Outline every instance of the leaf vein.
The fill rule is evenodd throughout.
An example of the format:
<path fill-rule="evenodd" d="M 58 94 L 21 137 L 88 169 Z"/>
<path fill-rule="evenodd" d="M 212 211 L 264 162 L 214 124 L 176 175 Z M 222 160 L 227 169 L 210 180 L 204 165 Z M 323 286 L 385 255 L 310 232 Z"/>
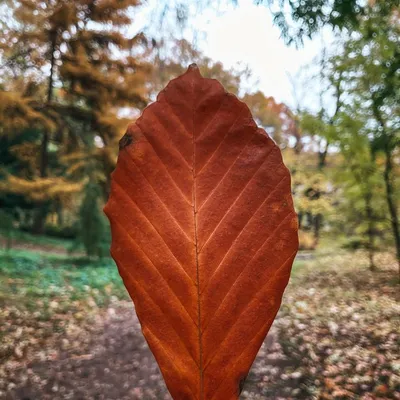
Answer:
<path fill-rule="evenodd" d="M 252 294 L 251 301 L 248 302 L 245 307 L 240 313 L 237 317 L 236 321 L 225 333 L 225 335 L 218 345 L 219 348 L 227 338 L 234 327 L 239 323 L 241 315 L 248 310 L 251 304 L 260 292 L 264 290 L 267 286 L 271 284 L 277 276 L 278 272 L 284 267 L 291 258 L 297 251 L 297 248 L 279 267 L 275 272 L 272 277 L 269 278 L 265 284 L 254 293 Z M 203 370 L 205 371 L 210 364 L 214 358 L 218 353 L 218 349 L 217 349 L 212 356 Z M 270 289 L 265 292 L 276 292 L 280 293 L 280 291 L 276 289 Z"/>
<path fill-rule="evenodd" d="M 160 162 L 162 164 L 173 183 L 180 192 L 188 204 L 191 205 L 191 203 L 190 201 L 176 183 L 175 179 L 172 176 L 167 166 L 161 158 L 157 152 L 153 144 L 151 143 L 146 135 L 143 130 L 137 125 L 136 125 L 140 130 L 153 150 Z"/>
<path fill-rule="evenodd" d="M 155 230 L 162 241 L 166 246 L 176 261 L 180 266 L 180 267 L 185 273 L 193 283 L 194 283 L 193 279 L 192 279 L 184 268 L 180 261 L 177 259 L 174 253 L 161 234 L 155 226 L 144 213 L 142 209 L 140 209 L 136 202 L 132 199 L 124 188 L 118 182 L 114 177 L 114 182 L 126 196 L 136 207 L 144 217 L 145 219 L 151 227 Z"/>
<path fill-rule="evenodd" d="M 173 325 L 168 317 L 162 309 L 153 299 L 143 285 L 141 285 L 141 289 L 143 290 L 147 297 L 151 302 L 153 304 L 158 308 L 168 324 L 173 330 L 176 334 L 176 335 L 179 339 L 179 340 L 183 345 L 188 354 L 193 361 L 198 367 L 198 363 L 196 360 L 192 355 L 189 350 L 185 342 L 182 338 L 182 336 Z M 133 276 L 132 275 L 129 271 L 123 264 L 119 263 L 120 268 L 122 269 L 134 280 Z"/>
<path fill-rule="evenodd" d="M 114 221 L 128 236 L 131 241 L 142 251 L 146 259 L 147 260 L 152 264 L 154 268 L 161 278 L 166 284 L 180 304 L 181 304 L 187 315 L 197 328 L 197 324 L 187 309 L 166 279 L 161 273 L 160 271 L 154 263 L 148 256 L 144 250 L 140 247 L 127 230 L 122 224 L 116 221 Z"/>
<path fill-rule="evenodd" d="M 260 165 L 252 175 L 246 184 L 240 192 L 236 197 L 233 202 L 228 209 L 224 214 L 214 229 L 211 233 L 202 247 L 201 246 L 200 252 L 212 237 L 215 232 L 216 231 L 223 220 L 228 214 L 237 202 L 246 189 L 262 166 L 264 165 L 268 158 L 268 156 L 272 151 L 274 149 L 270 149 L 272 150 L 266 155 L 267 157 Z M 259 209 L 257 208 L 256 212 Z M 241 233 L 239 232 L 238 236 Z"/>
<path fill-rule="evenodd" d="M 156 120 L 162 128 L 163 131 L 166 132 L 169 139 L 174 145 L 175 148 L 182 158 L 188 169 L 191 170 L 191 166 L 190 166 L 188 161 L 177 145 L 174 139 L 173 140 L 173 135 L 170 134 L 170 129 L 166 129 L 160 117 L 154 111 L 153 114 Z M 183 125 L 182 122 L 181 125 Z M 180 119 L 179 120 L 181 123 Z M 185 131 L 186 133 L 186 128 Z"/>
<path fill-rule="evenodd" d="M 221 109 L 228 97 L 228 95 L 225 95 L 219 106 L 217 110 L 211 119 L 207 124 L 206 126 L 201 132 L 196 140 L 200 140 L 202 136 L 207 130 L 215 120 Z"/>
<path fill-rule="evenodd" d="M 197 175 L 201 175 L 200 174 L 208 164 L 214 155 L 220 147 L 230 132 L 232 128 L 236 125 L 237 122 L 244 112 L 244 110 L 242 110 L 234 121 L 230 127 L 227 131 L 223 138 L 219 143 L 215 149 L 205 163 L 198 172 Z"/>
<path fill-rule="evenodd" d="M 209 321 L 206 327 L 204 328 L 203 333 L 206 331 L 210 323 L 213 319 L 217 313 L 219 309 L 230 293 L 232 291 L 235 284 L 242 275 L 247 267 L 257 255 L 259 252 L 270 239 L 273 238 L 278 229 L 281 227 L 288 217 L 292 215 L 292 213 L 288 213 L 285 217 L 278 225 L 270 235 L 264 240 L 255 253 L 243 268 L 239 275 L 237 276 L 235 280 L 232 284 L 228 291 L 223 298 L 220 303 L 213 315 L 209 318 Z"/>
<path fill-rule="evenodd" d="M 207 202 L 211 197 L 215 191 L 216 191 L 227 175 L 234 166 L 248 144 L 251 140 L 252 139 L 251 135 L 249 135 L 249 139 L 242 147 L 240 152 L 234 160 L 221 178 L 215 186 L 208 195 L 204 201 L 201 205 L 198 211 L 200 212 Z"/>
<path fill-rule="evenodd" d="M 260 205 L 259 205 L 248 219 L 243 227 L 239 232 L 225 253 L 224 257 L 222 259 L 215 270 L 212 274 L 208 281 L 210 283 L 212 279 L 219 269 L 223 262 L 230 252 L 234 245 L 238 239 L 243 233 L 260 208 L 263 206 L 270 197 L 277 189 L 282 182 L 283 182 L 285 177 L 283 177 L 276 185 L 273 191 L 272 190 Z M 202 290 L 205 291 L 208 285 Z"/>
<path fill-rule="evenodd" d="M 252 340 L 267 326 L 274 320 L 274 317 L 272 317 L 267 320 L 267 321 L 256 333 L 248 343 L 248 345 L 244 348 L 236 359 L 234 363 L 235 366 L 240 359 L 242 355 L 251 344 Z M 228 375 L 218 384 L 214 391 L 214 393 L 211 397 L 210 400 L 212 400 L 217 392 L 217 391 L 222 384 L 228 379 L 229 375 Z"/>
<path fill-rule="evenodd" d="M 151 183 L 144 173 L 142 169 L 130 155 L 129 156 L 131 160 L 136 166 L 151 188 L 157 197 L 163 205 L 170 216 L 175 222 L 176 224 L 189 241 L 191 243 L 193 243 L 193 241 L 188 235 L 183 228 L 172 214 L 167 205 L 161 198 L 155 189 L 155 188 Z"/>

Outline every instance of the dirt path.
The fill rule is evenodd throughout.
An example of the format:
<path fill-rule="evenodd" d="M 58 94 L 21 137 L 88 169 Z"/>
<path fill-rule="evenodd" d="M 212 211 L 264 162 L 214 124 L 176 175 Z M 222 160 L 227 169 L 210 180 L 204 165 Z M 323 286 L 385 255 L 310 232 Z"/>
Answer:
<path fill-rule="evenodd" d="M 30 400 L 43 399 L 71 399 L 75 400 L 86 399 L 106 400 L 121 399 L 170 399 L 166 389 L 157 365 L 140 332 L 140 326 L 130 303 L 123 303 L 118 307 L 109 309 L 103 321 L 94 331 L 93 339 L 86 348 L 81 349 L 80 354 L 60 353 L 56 360 L 33 363 L 18 371 L 22 378 L 17 381 L 27 380 L 20 385 L 7 395 L 6 399 Z"/>
<path fill-rule="evenodd" d="M 42 362 L 36 362 L 16 370 L 14 377 L 15 387 L 6 394 L 6 400 L 67 399 L 78 400 L 82 399 L 111 400 L 139 399 L 148 400 L 152 399 L 163 400 L 171 399 L 167 391 L 156 363 L 142 336 L 139 323 L 130 303 L 124 302 L 115 308 L 110 308 L 101 322 L 94 330 L 93 338 L 87 346 L 74 353 L 66 352 L 60 352 L 56 359 Z M 266 399 L 266 395 L 261 395 L 260 383 L 266 374 L 270 374 L 272 368 L 281 362 L 274 349 L 273 332 L 267 339 L 255 363 L 246 383 L 241 398 L 246 399 Z M 279 398 L 276 393 L 271 399 Z"/>
<path fill-rule="evenodd" d="M 35 243 L 24 241 L 17 240 L 13 239 L 12 244 L 11 250 L 26 250 L 33 251 L 40 254 L 47 255 L 51 254 L 62 255 L 67 255 L 69 254 L 66 248 L 62 247 L 61 245 L 57 245 L 40 243 Z M 0 248 L 6 249 L 7 245 L 6 240 L 0 236 Z M 72 253 L 75 255 L 80 255 L 84 254 L 81 251 Z"/>

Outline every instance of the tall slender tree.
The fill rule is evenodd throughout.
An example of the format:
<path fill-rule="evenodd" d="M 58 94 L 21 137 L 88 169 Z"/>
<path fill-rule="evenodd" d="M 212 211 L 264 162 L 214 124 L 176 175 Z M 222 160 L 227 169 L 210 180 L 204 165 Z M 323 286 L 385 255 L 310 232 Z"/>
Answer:
<path fill-rule="evenodd" d="M 336 172 L 336 179 L 343 189 L 345 200 L 340 199 L 340 203 L 345 205 L 344 213 L 350 226 L 355 223 L 357 231 L 367 238 L 360 243 L 368 250 L 370 270 L 376 270 L 374 258 L 378 235 L 382 233 L 382 228 L 386 228 L 384 205 L 384 185 L 380 178 L 381 168 L 377 163 L 368 138 L 368 130 L 362 113 L 358 112 L 359 107 L 355 109 L 347 109 L 340 114 L 338 126 L 338 143 L 343 162 Z"/>
<path fill-rule="evenodd" d="M 360 23 L 359 30 L 351 35 L 344 45 L 344 52 L 339 68 L 343 73 L 346 89 L 347 101 L 353 104 L 353 109 L 357 109 L 364 114 L 371 150 L 378 157 L 384 157 L 383 180 L 385 184 L 387 206 L 393 235 L 400 272 L 400 236 L 399 203 L 398 191 L 396 182 L 400 172 L 394 161 L 400 151 L 400 43 L 400 26 L 398 16 L 394 13 L 388 15 L 381 14 L 379 6 L 371 6 L 368 14 Z"/>

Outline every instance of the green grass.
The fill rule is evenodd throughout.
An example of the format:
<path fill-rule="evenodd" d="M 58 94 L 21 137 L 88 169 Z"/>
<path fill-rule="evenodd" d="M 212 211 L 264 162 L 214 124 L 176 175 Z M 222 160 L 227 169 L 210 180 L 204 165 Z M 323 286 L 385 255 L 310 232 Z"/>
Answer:
<path fill-rule="evenodd" d="M 53 351 L 59 351 L 63 339 L 68 338 L 68 348 L 79 349 L 83 341 L 91 341 L 90 331 L 96 320 L 108 307 L 112 307 L 121 299 L 127 299 L 128 295 L 113 261 L 109 258 L 94 261 L 83 258 L 72 257 L 56 251 L 51 252 L 40 246 L 33 248 L 29 245 L 26 249 L 0 250 L 0 358 L 4 364 L 0 366 L 0 377 L 6 373 L 8 362 L 19 361 L 23 357 L 31 360 L 50 357 Z"/>
<path fill-rule="evenodd" d="M 90 300 L 100 307 L 108 305 L 113 298 L 122 299 L 128 298 L 128 296 L 113 260 L 109 258 L 93 261 L 83 257 L 70 256 L 50 251 L 40 250 L 40 245 L 38 249 L 22 249 L 0 250 L 0 307 L 13 306 L 33 310 L 38 307 L 47 309 L 56 301 L 59 305 L 57 312 L 63 309 L 67 310 L 74 301 Z M 20 239 L 31 240 L 37 245 L 60 244 L 65 242 L 58 239 L 30 235 L 21 233 Z M 292 274 L 292 278 L 303 275 L 308 262 L 307 260 L 300 259 L 295 262 Z"/>
<path fill-rule="evenodd" d="M 106 306 L 114 296 L 119 299 L 127 296 L 116 267 L 110 258 L 94 261 L 82 258 L 75 258 L 57 254 L 44 254 L 33 251 L 12 249 L 9 253 L 1 249 L 0 254 L 0 307 L 11 305 L 33 309 L 38 305 L 57 302 L 57 308 L 67 308 L 73 302 L 90 298 L 98 306 Z"/>

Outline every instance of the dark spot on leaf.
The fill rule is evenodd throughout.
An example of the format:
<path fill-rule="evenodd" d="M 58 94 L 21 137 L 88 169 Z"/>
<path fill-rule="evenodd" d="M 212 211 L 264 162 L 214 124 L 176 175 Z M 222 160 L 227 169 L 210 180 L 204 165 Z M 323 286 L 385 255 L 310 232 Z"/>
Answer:
<path fill-rule="evenodd" d="M 125 133 L 125 135 L 120 139 L 119 144 L 119 150 L 121 150 L 128 146 L 129 145 L 133 142 L 133 138 L 131 134 Z"/>

